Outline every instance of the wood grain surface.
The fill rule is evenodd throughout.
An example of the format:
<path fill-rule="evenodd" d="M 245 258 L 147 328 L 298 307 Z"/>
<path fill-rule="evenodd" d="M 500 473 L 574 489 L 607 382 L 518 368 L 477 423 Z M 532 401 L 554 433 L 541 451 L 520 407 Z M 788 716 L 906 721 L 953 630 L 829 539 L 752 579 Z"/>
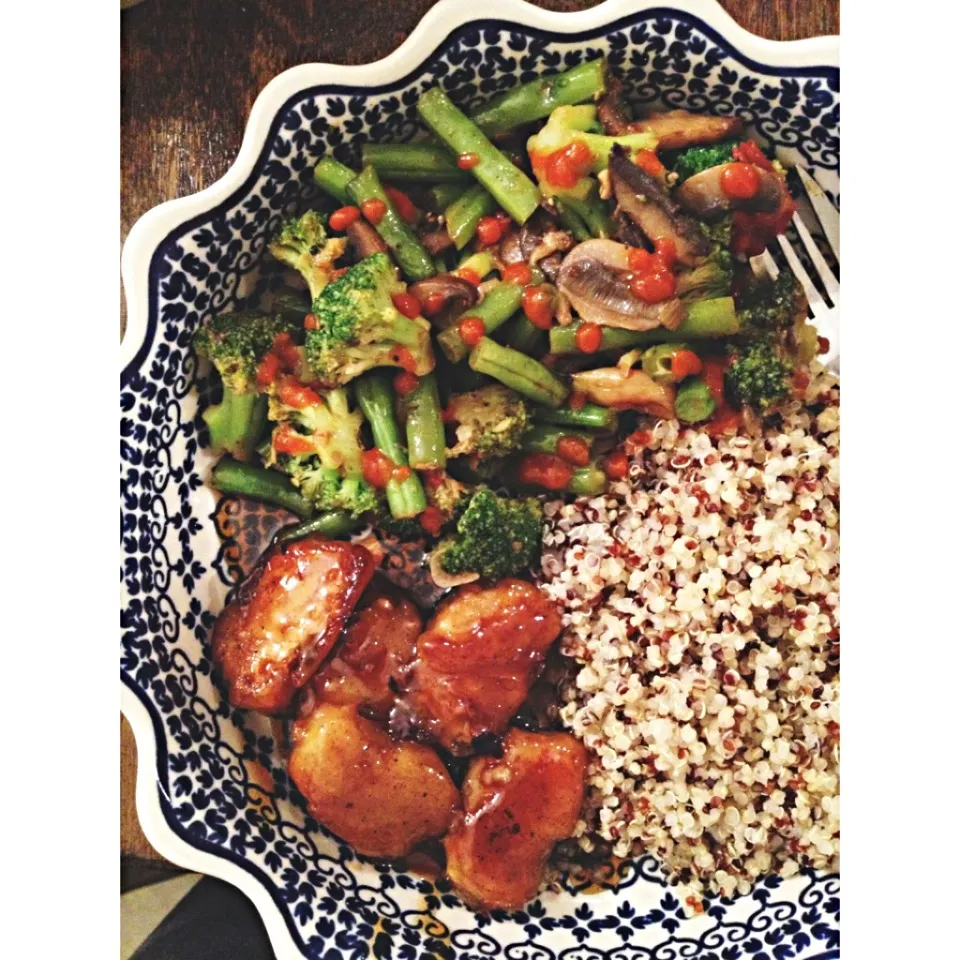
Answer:
<path fill-rule="evenodd" d="M 121 13 L 121 236 L 145 211 L 166 200 L 196 192 L 223 176 L 238 152 L 249 111 L 259 91 L 278 73 L 301 62 L 324 61 L 352 64 L 367 63 L 387 55 L 401 43 L 436 0 L 145 0 Z M 722 5 L 746 29 L 769 39 L 788 40 L 839 32 L 839 0 L 722 0 Z M 121 771 L 121 854 L 152 860 L 160 859 L 140 832 L 134 809 L 135 746 L 125 720 L 122 724 Z M 595 7 L 599 0 L 534 0 L 536 5 L 561 12 Z"/>

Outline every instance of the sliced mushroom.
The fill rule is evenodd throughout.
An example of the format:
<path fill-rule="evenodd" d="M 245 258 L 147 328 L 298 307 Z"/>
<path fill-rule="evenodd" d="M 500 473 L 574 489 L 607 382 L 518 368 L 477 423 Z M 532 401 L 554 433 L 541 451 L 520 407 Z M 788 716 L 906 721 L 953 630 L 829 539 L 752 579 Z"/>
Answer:
<path fill-rule="evenodd" d="M 534 249 L 530 253 L 528 261 L 531 265 L 536 265 L 546 258 L 558 252 L 567 252 L 574 244 L 573 235 L 566 231 L 556 230 L 548 230 L 542 237 Z"/>
<path fill-rule="evenodd" d="M 412 284 L 408 291 L 422 303 L 429 297 L 439 295 L 444 298 L 444 308 L 430 319 L 432 325 L 441 330 L 450 326 L 468 309 L 478 302 L 478 289 L 462 278 L 451 274 L 440 274 Z"/>
<path fill-rule="evenodd" d="M 711 144 L 739 135 L 744 127 L 742 123 L 737 117 L 719 117 L 701 114 L 696 114 L 683 110 L 674 110 L 652 115 L 642 120 L 629 123 L 623 132 L 637 133 L 646 132 L 654 135 L 658 142 L 658 149 L 667 150 L 680 150 L 691 146 Z"/>
<path fill-rule="evenodd" d="M 388 249 L 386 244 L 373 227 L 361 218 L 347 225 L 346 234 L 353 253 L 357 260 L 364 259 L 377 253 L 386 253 Z"/>
<path fill-rule="evenodd" d="M 629 109 L 623 97 L 623 86 L 618 79 L 611 77 L 608 81 L 605 94 L 599 102 L 597 114 L 606 134 L 612 136 L 618 136 L 629 132 L 631 122 Z"/>
<path fill-rule="evenodd" d="M 685 265 L 694 266 L 711 252 L 712 246 L 698 222 L 682 210 L 662 183 L 632 162 L 626 150 L 617 145 L 611 152 L 609 166 L 614 196 L 619 210 L 628 215 L 652 242 L 665 237 L 673 240 L 676 246 L 678 260 Z"/>
<path fill-rule="evenodd" d="M 549 281 L 555 284 L 563 261 L 563 253 L 558 251 L 551 254 L 538 261 L 537 265 Z"/>
<path fill-rule="evenodd" d="M 779 207 L 787 189 L 784 178 L 773 172 L 752 164 L 759 177 L 759 187 L 754 196 L 747 198 L 730 197 L 722 188 L 723 173 L 733 164 L 722 164 L 707 169 L 689 178 L 676 191 L 677 200 L 688 210 L 701 218 L 710 219 L 720 216 L 732 210 L 741 210 L 760 213 L 775 212 Z"/>
<path fill-rule="evenodd" d="M 606 326 L 637 330 L 646 330 L 661 326 L 674 330 L 686 315 L 686 308 L 676 299 L 654 304 L 645 303 L 634 294 L 629 281 L 628 247 L 611 240 L 596 239 L 587 241 L 576 246 L 566 256 L 557 277 L 557 286 L 583 320 Z"/>
<path fill-rule="evenodd" d="M 552 212 L 541 205 L 519 230 L 512 230 L 500 243 L 497 256 L 503 265 L 518 263 L 532 263 L 531 258 L 550 233 L 564 233 L 557 229 L 557 222 Z M 540 255 L 545 256 L 551 251 L 547 250 Z"/>
<path fill-rule="evenodd" d="M 420 230 L 420 239 L 423 245 L 432 256 L 436 256 L 455 245 L 445 225 L 439 222 L 434 215 L 429 215 Z"/>
<path fill-rule="evenodd" d="M 630 370 L 626 377 L 617 366 L 584 371 L 573 375 L 572 380 L 573 389 L 591 402 L 608 407 L 638 409 L 657 417 L 671 420 L 675 415 L 675 390 L 671 385 L 658 384 L 647 374 L 640 370 Z"/>
<path fill-rule="evenodd" d="M 613 220 L 615 226 L 614 237 L 619 242 L 638 248 L 645 248 L 649 246 L 648 242 L 644 234 L 629 216 L 622 210 L 618 210 L 614 213 Z"/>

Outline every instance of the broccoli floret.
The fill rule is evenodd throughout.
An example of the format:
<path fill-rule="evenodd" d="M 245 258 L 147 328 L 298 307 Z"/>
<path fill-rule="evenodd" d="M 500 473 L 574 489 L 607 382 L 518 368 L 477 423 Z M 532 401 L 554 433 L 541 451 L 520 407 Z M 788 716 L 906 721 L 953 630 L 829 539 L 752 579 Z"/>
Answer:
<path fill-rule="evenodd" d="M 681 273 L 677 277 L 677 294 L 680 299 L 688 302 L 729 296 L 732 287 L 734 268 L 733 258 L 728 249 L 718 245 L 705 261 L 691 270 Z"/>
<path fill-rule="evenodd" d="M 773 337 L 768 335 L 756 338 L 737 348 L 732 361 L 725 373 L 725 388 L 732 400 L 739 405 L 750 405 L 763 410 L 786 395 L 789 388 L 789 379 L 793 371 L 793 364 Z"/>
<path fill-rule="evenodd" d="M 334 262 L 343 255 L 346 248 L 346 238 L 328 238 L 322 216 L 317 211 L 308 211 L 298 218 L 292 218 L 283 223 L 278 233 L 270 243 L 268 249 L 272 256 L 300 273 L 308 285 L 312 299 L 317 297 L 329 281 Z"/>
<path fill-rule="evenodd" d="M 632 154 L 639 150 L 656 150 L 657 140 L 653 134 L 644 132 L 610 136 L 592 131 L 602 129 L 597 119 L 597 107 L 587 104 L 575 106 L 560 106 L 551 113 L 545 125 L 527 141 L 527 147 L 542 193 L 546 196 L 555 196 L 587 200 L 595 186 L 595 181 L 588 175 L 581 177 L 573 187 L 556 188 L 544 175 L 540 159 L 577 141 L 584 143 L 589 149 L 593 162 L 590 172 L 595 174 L 607 169 L 611 151 L 615 145 L 621 145 Z"/>
<path fill-rule="evenodd" d="M 711 167 L 731 162 L 733 158 L 733 150 L 740 141 L 733 139 L 710 145 L 690 147 L 681 152 L 676 159 L 673 166 L 673 171 L 677 176 L 677 184 L 681 183 L 687 179 Z"/>
<path fill-rule="evenodd" d="M 781 270 L 776 279 L 757 278 L 738 296 L 737 311 L 743 333 L 748 337 L 766 333 L 783 336 L 799 321 L 804 320 L 806 313 L 806 302 L 802 289 L 790 271 Z"/>
<path fill-rule="evenodd" d="M 733 229 L 733 218 L 732 214 L 727 214 L 714 221 L 709 223 L 705 222 L 701 222 L 701 227 L 709 239 L 723 248 L 729 249 L 732 243 Z"/>
<path fill-rule="evenodd" d="M 327 286 L 313 304 L 313 312 L 317 319 L 317 328 L 307 332 L 305 351 L 307 363 L 316 377 L 332 386 L 342 385 L 370 369 L 382 366 L 402 366 L 420 377 L 431 372 L 435 364 L 428 322 L 420 317 L 409 319 L 400 313 L 393 304 L 391 296 L 404 291 L 386 254 L 378 253 L 363 260 Z"/>
<path fill-rule="evenodd" d="M 321 403 L 303 407 L 286 406 L 276 397 L 270 397 L 269 418 L 279 423 L 274 435 L 292 429 L 313 447 L 312 451 L 291 455 L 277 454 L 272 445 L 267 458 L 268 466 L 279 462 L 304 495 L 320 510 L 345 510 L 356 516 L 380 508 L 380 493 L 362 478 L 362 447 L 358 435 L 364 418 L 359 409 L 351 412 L 345 391 L 338 389 L 327 394 Z"/>
<path fill-rule="evenodd" d="M 417 517 L 407 518 L 394 518 L 388 509 L 384 509 L 375 516 L 374 527 L 379 531 L 396 540 L 407 543 L 426 539 L 427 534 Z"/>
<path fill-rule="evenodd" d="M 278 335 L 299 333 L 299 328 L 281 317 L 254 313 L 233 313 L 210 318 L 194 335 L 194 346 L 198 355 L 209 360 L 220 374 L 223 387 L 223 401 L 207 408 L 202 415 L 209 431 L 211 448 L 217 453 L 228 453 L 242 462 L 249 459 L 266 420 L 266 398 L 257 394 L 256 373 L 259 363 L 271 349 Z"/>
<path fill-rule="evenodd" d="M 520 395 L 502 385 L 493 384 L 468 393 L 451 396 L 447 409 L 450 419 L 457 422 L 456 433 L 457 444 L 447 452 L 449 458 L 474 454 L 478 460 L 507 455 L 518 448 L 531 423 L 531 416 L 528 406 Z"/>
<path fill-rule="evenodd" d="M 479 487 L 469 498 L 461 501 L 456 514 L 456 532 L 438 546 L 439 565 L 447 574 L 477 573 L 492 580 L 519 574 L 534 564 L 539 556 L 542 532 L 542 506 L 536 498 L 514 499 L 499 496 L 486 487 Z"/>
<path fill-rule="evenodd" d="M 425 490 L 429 504 L 435 507 L 445 514 L 450 515 L 454 513 L 461 502 L 468 494 L 470 488 L 444 471 L 432 471 L 425 484 Z"/>

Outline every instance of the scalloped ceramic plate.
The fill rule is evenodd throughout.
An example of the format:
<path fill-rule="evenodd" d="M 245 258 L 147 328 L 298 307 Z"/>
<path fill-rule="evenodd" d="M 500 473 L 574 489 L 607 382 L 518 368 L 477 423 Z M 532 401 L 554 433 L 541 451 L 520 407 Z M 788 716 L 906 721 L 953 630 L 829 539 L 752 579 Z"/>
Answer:
<path fill-rule="evenodd" d="M 737 901 L 710 899 L 705 914 L 687 920 L 651 857 L 626 863 L 599 893 L 558 886 L 518 913 L 473 914 L 446 887 L 364 860 L 312 822 L 288 780 L 269 721 L 230 709 L 211 677 L 206 636 L 239 569 L 247 569 L 281 516 L 220 499 L 204 483 L 212 459 L 198 443 L 197 415 L 209 388 L 190 350 L 191 334 L 205 315 L 259 297 L 272 278 L 259 264 L 265 240 L 285 213 L 311 199 L 311 168 L 325 151 L 349 162 L 362 140 L 407 140 L 416 128 L 415 104 L 420 91 L 439 82 L 459 103 L 476 103 L 511 85 L 605 52 L 640 100 L 743 116 L 789 158 L 802 158 L 832 195 L 838 193 L 839 117 L 838 43 L 836 37 L 777 44 L 745 33 L 713 0 L 693 0 L 657 7 L 634 0 L 612 0 L 583 13 L 557 15 L 515 0 L 487 0 L 481 5 L 442 0 L 396 52 L 372 65 L 305 64 L 281 74 L 264 89 L 254 106 L 238 158 L 223 179 L 196 195 L 165 203 L 144 216 L 130 233 L 121 259 L 129 321 L 121 352 L 121 702 L 139 746 L 137 806 L 145 833 L 158 852 L 183 867 L 221 877 L 242 889 L 260 910 L 279 958 L 458 958 L 664 960 L 683 956 L 703 960 L 822 958 L 838 956 L 839 878 L 811 874 L 782 882 L 773 877 Z M 391 557 L 397 577 L 410 577 L 409 557 Z"/>

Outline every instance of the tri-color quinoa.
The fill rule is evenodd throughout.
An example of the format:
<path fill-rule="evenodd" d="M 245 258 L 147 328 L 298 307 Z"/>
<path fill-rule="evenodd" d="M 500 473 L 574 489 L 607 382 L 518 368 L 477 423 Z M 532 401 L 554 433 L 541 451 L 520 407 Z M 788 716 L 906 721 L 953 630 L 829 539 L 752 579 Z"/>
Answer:
<path fill-rule="evenodd" d="M 561 693 L 561 720 L 589 747 L 588 800 L 576 833 L 583 851 L 609 848 L 616 858 L 653 852 L 683 889 L 689 909 L 703 910 L 698 894 L 706 887 L 727 895 L 748 891 L 757 877 L 774 872 L 790 877 L 804 866 L 833 871 L 839 865 L 839 383 L 833 375 L 818 369 L 801 400 L 795 400 L 739 436 L 714 439 L 700 429 L 680 429 L 676 421 L 659 421 L 633 457 L 628 477 L 600 498 L 548 505 L 543 559 L 544 589 L 563 605 L 565 629 L 561 649 L 580 666 Z"/>

